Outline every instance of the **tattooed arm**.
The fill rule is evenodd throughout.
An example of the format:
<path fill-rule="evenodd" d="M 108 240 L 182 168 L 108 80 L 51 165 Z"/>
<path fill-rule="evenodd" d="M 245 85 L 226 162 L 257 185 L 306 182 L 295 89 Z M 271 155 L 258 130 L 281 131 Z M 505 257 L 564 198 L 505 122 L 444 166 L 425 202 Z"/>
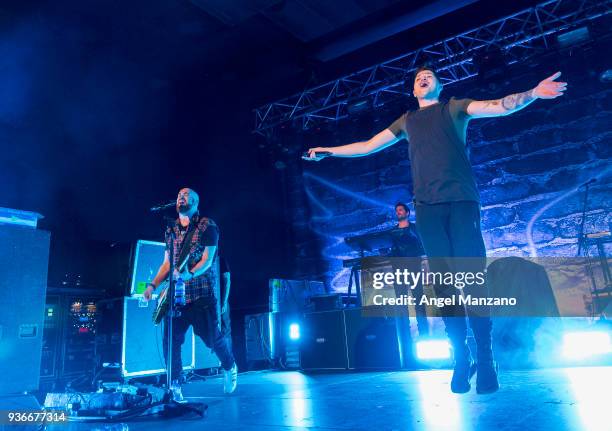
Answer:
<path fill-rule="evenodd" d="M 522 93 L 513 94 L 497 100 L 477 101 L 473 101 L 468 105 L 467 112 L 472 118 L 476 118 L 495 117 L 508 115 L 518 111 L 529 105 L 538 98 L 545 99 L 553 99 L 562 95 L 566 89 L 567 83 L 554 81 L 562 74 L 558 72 L 539 83 L 537 87 Z"/>

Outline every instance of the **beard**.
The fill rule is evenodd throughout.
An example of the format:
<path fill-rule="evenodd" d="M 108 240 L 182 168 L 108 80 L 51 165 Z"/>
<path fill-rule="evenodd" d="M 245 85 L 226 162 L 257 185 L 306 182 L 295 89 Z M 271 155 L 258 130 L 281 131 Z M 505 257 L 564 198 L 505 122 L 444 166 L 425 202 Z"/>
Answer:
<path fill-rule="evenodd" d="M 398 216 L 397 219 L 399 221 L 403 221 L 408 219 L 408 215 L 403 215 L 405 216 Z"/>
<path fill-rule="evenodd" d="M 192 209 L 192 205 L 191 204 L 187 202 L 188 203 L 184 203 L 178 204 L 177 202 L 176 208 L 178 213 L 187 215 L 191 210 Z"/>

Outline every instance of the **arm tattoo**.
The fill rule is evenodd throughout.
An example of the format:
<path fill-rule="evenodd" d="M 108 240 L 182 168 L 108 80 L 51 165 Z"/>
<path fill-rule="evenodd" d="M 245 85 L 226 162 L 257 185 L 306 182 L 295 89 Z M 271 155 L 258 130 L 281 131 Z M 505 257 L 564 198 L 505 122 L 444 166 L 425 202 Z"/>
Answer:
<path fill-rule="evenodd" d="M 501 100 L 501 104 L 503 108 L 507 111 L 516 111 L 526 106 L 535 100 L 532 90 L 530 90 L 525 92 L 511 95 L 505 97 Z"/>
<path fill-rule="evenodd" d="M 496 106 L 500 104 L 500 101 L 498 100 L 487 100 L 489 101 L 484 101 L 484 103 L 483 107 L 486 108 L 490 107 L 491 106 Z"/>

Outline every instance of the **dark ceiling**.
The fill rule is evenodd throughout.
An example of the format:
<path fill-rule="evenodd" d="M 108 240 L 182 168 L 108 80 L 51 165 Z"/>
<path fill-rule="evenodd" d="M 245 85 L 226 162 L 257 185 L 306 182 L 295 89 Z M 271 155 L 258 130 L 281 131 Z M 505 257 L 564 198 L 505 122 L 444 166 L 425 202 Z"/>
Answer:
<path fill-rule="evenodd" d="M 262 240 L 275 245 L 270 259 L 282 266 L 284 238 L 282 189 L 274 170 L 260 160 L 258 137 L 252 134 L 254 107 L 288 95 L 296 91 L 383 60 L 532 5 L 535 1 L 505 1 L 287 0 L 56 0 L 2 2 L 0 9 L 0 139 L 3 149 L 0 159 L 0 206 L 38 211 L 46 216 L 42 227 L 53 231 L 53 244 L 72 260 L 80 249 L 74 242 L 88 239 L 122 241 L 160 237 L 159 222 L 145 211 L 150 205 L 173 197 L 179 187 L 189 184 L 201 192 L 206 209 L 222 226 L 233 226 L 222 235 L 225 244 L 244 264 L 243 273 L 262 271 L 263 264 L 248 254 Z"/>

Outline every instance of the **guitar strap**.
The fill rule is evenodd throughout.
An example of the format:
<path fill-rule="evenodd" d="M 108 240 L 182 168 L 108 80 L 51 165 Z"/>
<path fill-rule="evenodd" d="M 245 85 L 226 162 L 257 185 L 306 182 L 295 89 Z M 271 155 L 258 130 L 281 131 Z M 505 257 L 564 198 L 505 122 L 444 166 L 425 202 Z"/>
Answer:
<path fill-rule="evenodd" d="M 187 257 L 190 251 L 191 243 L 194 234 L 199 224 L 199 216 L 195 215 L 190 222 L 187 234 L 184 238 L 181 249 L 179 253 L 179 258 L 176 260 L 177 264 L 177 269 L 183 262 Z"/>

